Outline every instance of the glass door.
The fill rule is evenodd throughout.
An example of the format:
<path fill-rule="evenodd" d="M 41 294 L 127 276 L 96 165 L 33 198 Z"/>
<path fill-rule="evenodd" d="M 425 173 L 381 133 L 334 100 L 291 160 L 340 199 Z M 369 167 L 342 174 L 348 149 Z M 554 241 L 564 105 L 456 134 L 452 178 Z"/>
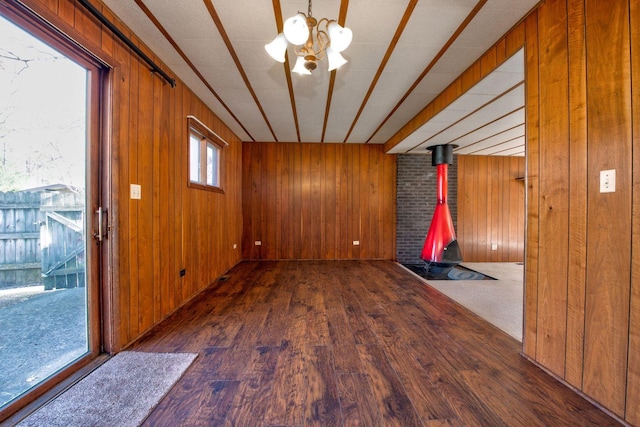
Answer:
<path fill-rule="evenodd" d="M 90 101 L 97 92 L 97 74 L 63 48 L 45 37 L 37 37 L 0 15 L 0 410 L 96 351 L 99 327 L 96 323 L 97 302 L 97 251 L 91 224 L 94 219 L 95 182 L 88 179 L 89 159 L 99 157 L 90 154 L 96 130 L 91 129 L 98 108 Z"/>

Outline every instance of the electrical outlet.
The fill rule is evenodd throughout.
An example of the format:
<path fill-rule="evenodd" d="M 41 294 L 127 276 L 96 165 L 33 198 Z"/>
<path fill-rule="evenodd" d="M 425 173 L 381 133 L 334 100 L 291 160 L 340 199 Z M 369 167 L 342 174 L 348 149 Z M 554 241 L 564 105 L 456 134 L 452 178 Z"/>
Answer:
<path fill-rule="evenodd" d="M 492 251 L 497 251 L 498 247 L 498 244 L 496 243 L 492 243 L 491 248 Z"/>
<path fill-rule="evenodd" d="M 135 184 L 130 184 L 130 198 L 133 199 L 137 199 L 135 200 L 141 199 L 141 185 Z"/>
<path fill-rule="evenodd" d="M 354 246 L 358 246 L 360 245 L 360 241 L 356 240 L 354 240 L 353 243 Z"/>
<path fill-rule="evenodd" d="M 262 242 L 260 241 L 255 241 L 254 245 L 255 244 L 257 246 L 261 246 L 262 244 Z"/>
<path fill-rule="evenodd" d="M 237 244 L 234 243 L 233 245 L 233 249 L 237 249 Z"/>
<path fill-rule="evenodd" d="M 606 170 L 600 171 L 600 193 L 611 193 L 615 192 L 616 180 L 616 169 Z"/>

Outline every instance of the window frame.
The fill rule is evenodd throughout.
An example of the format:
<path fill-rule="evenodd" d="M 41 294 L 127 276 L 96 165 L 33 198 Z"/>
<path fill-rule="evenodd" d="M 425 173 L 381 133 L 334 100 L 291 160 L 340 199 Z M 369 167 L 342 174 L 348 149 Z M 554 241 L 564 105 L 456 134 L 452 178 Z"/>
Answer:
<path fill-rule="evenodd" d="M 224 194 L 224 172 L 225 154 L 228 143 L 225 141 L 198 119 L 193 116 L 187 116 L 187 187 L 220 193 Z M 208 147 L 212 147 L 217 150 L 218 154 L 217 159 L 217 185 L 212 185 L 207 183 L 208 179 L 207 156 Z M 200 143 L 198 151 L 199 159 L 199 181 L 193 181 L 191 168 L 192 160 L 191 144 L 193 135 L 197 136 Z"/>

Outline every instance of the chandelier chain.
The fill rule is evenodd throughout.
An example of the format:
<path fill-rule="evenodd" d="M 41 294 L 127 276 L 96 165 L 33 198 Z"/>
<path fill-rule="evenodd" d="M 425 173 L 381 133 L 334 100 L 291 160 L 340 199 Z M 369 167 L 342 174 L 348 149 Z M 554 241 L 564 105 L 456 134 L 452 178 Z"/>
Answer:
<path fill-rule="evenodd" d="M 313 1 L 309 0 L 308 5 L 308 17 L 311 17 L 312 15 L 312 2 Z"/>

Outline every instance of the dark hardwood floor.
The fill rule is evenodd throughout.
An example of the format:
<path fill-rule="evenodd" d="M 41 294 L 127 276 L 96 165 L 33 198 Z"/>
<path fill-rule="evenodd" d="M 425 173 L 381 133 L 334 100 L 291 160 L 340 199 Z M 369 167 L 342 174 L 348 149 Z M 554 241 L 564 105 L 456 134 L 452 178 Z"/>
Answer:
<path fill-rule="evenodd" d="M 619 425 L 617 422 L 520 356 L 520 343 L 424 284 L 391 261 L 284 261 L 280 262 L 243 262 L 231 270 L 226 281 L 219 281 L 140 340 L 129 350 L 161 352 L 196 352 L 200 356 L 148 418 L 145 425 L 316 426 L 556 426 Z"/>

